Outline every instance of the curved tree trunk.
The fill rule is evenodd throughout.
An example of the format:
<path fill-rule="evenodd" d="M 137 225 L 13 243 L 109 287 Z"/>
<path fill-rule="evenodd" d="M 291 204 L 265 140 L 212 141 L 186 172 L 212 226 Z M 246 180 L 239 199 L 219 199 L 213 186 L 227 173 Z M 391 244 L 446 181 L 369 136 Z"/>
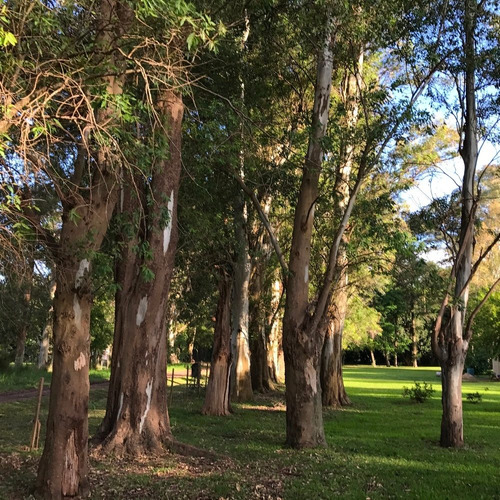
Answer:
<path fill-rule="evenodd" d="M 181 140 L 183 108 L 181 96 L 171 91 L 164 91 L 158 104 L 158 110 L 168 137 L 168 150 L 153 168 L 151 179 L 143 187 L 142 201 L 146 200 L 146 193 L 152 193 L 155 201 L 153 206 L 143 205 L 141 211 L 143 219 L 141 226 L 151 228 L 145 235 L 139 235 L 136 240 L 127 242 L 127 248 L 118 267 L 118 280 L 121 290 L 117 293 L 113 361 L 106 413 L 98 434 L 102 450 L 116 454 L 140 455 L 146 452 L 159 452 L 172 438 L 167 408 L 166 367 L 166 310 L 177 242 L 177 201 L 181 167 Z M 132 217 L 133 210 L 137 203 L 136 193 L 129 182 L 124 195 L 123 209 Z M 145 263 L 134 249 L 138 242 L 147 241 L 153 257 Z M 140 270 L 144 264 L 154 273 L 154 280 L 146 280 Z M 136 178 L 133 186 L 141 186 L 141 178 Z M 157 213 L 166 213 L 165 219 L 158 217 Z"/>
<path fill-rule="evenodd" d="M 476 208 L 474 184 L 478 153 L 478 131 L 477 127 L 475 67 L 476 61 L 475 36 L 478 6 L 476 0 L 465 0 L 464 20 L 465 86 L 464 103 L 465 115 L 462 145 L 460 151 L 464 164 L 464 170 L 461 194 L 461 221 L 458 251 L 452 270 L 452 283 L 442 304 L 432 339 L 433 353 L 440 359 L 442 387 L 442 405 L 443 409 L 440 442 L 441 446 L 458 448 L 463 446 L 462 375 L 470 339 L 472 334 L 471 323 L 465 326 L 470 280 L 472 276 L 472 256 L 473 252 Z"/>
<path fill-rule="evenodd" d="M 206 415 L 225 416 L 231 413 L 229 394 L 230 390 L 231 358 L 231 335 L 230 312 L 231 290 L 232 282 L 231 278 L 223 270 L 219 285 L 219 297 L 217 306 L 213 348 L 209 379 L 206 391 L 202 414 Z"/>

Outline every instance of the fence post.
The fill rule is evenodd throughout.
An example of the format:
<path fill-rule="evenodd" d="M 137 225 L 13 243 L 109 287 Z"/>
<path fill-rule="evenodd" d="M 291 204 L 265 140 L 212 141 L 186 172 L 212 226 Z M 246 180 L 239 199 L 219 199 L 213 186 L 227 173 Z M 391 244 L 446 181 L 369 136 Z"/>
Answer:
<path fill-rule="evenodd" d="M 40 433 L 41 425 L 39 418 L 40 414 L 41 403 L 43 392 L 44 379 L 45 378 L 41 377 L 39 384 L 38 400 L 36 410 L 30 447 L 30 451 L 38 448 L 39 438 Z"/>
<path fill-rule="evenodd" d="M 174 376 L 174 369 L 172 369 L 171 376 L 171 385 L 170 390 L 169 401 L 168 406 L 170 407 L 172 403 L 173 392 Z"/>

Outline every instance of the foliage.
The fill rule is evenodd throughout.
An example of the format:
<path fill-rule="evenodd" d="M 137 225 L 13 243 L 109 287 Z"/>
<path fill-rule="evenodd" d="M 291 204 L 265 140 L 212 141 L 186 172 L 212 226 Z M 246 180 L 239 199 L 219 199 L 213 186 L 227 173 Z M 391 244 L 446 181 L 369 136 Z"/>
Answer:
<path fill-rule="evenodd" d="M 403 387 L 403 391 L 402 393 L 403 397 L 408 397 L 414 402 L 419 403 L 423 403 L 432 396 L 435 391 L 432 387 L 432 384 L 427 384 L 427 382 L 415 382 L 414 386 L 409 388 L 405 386 Z"/>
<path fill-rule="evenodd" d="M 466 393 L 467 401 L 471 403 L 476 404 L 480 403 L 482 400 L 482 396 L 479 392 L 476 392 L 472 393 Z"/>
<path fill-rule="evenodd" d="M 369 306 L 357 295 L 349 298 L 349 304 L 347 316 L 345 322 L 343 338 L 343 344 L 345 349 L 355 348 L 353 347 L 362 348 L 366 346 L 373 347 L 374 340 L 382 331 L 380 324 L 381 315 L 377 310 Z"/>

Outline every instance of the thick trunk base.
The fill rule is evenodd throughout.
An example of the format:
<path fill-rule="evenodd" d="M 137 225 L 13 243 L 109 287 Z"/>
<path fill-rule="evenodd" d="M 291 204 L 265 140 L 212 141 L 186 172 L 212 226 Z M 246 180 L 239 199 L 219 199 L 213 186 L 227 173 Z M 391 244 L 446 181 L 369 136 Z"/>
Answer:
<path fill-rule="evenodd" d="M 230 387 L 231 365 L 231 331 L 230 314 L 231 278 L 222 269 L 219 285 L 219 296 L 216 314 L 216 322 L 214 334 L 214 342 L 209 379 L 202 411 L 203 415 L 228 416 L 231 412 L 229 399 Z"/>
<path fill-rule="evenodd" d="M 321 389 L 319 364 L 320 360 L 319 353 L 315 354 L 307 351 L 302 344 L 297 342 L 293 349 L 285 348 L 286 413 L 286 444 L 296 449 L 320 447 L 326 447 L 326 442 L 323 423 Z M 294 338 L 308 338 L 312 336 L 309 332 L 295 333 Z M 289 338 L 289 331 L 285 338 Z"/>
<path fill-rule="evenodd" d="M 322 356 L 321 371 L 322 402 L 323 406 L 337 408 L 352 404 L 346 392 L 343 381 L 342 362 L 341 339 L 338 340 L 328 336 L 325 340 Z"/>
<path fill-rule="evenodd" d="M 442 403 L 443 411 L 441 425 L 440 445 L 443 447 L 460 448 L 464 446 L 463 427 L 462 400 L 462 376 L 464 361 L 460 359 L 453 364 L 447 363 L 442 365 Z"/>
<path fill-rule="evenodd" d="M 54 370 L 52 375 L 46 439 L 42 457 L 40 461 L 37 479 L 37 491 L 43 498 L 55 500 L 86 495 L 89 491 L 88 470 L 88 412 L 89 390 L 89 348 L 88 335 L 90 319 L 90 301 L 88 296 L 80 297 L 71 291 L 65 291 L 71 288 L 67 285 L 59 287 L 54 303 L 55 314 L 54 335 L 55 346 L 54 351 Z"/>
<path fill-rule="evenodd" d="M 227 416 L 231 414 L 231 409 L 229 399 L 229 386 L 230 366 L 226 359 L 218 359 L 218 361 L 212 362 L 208 384 L 205 397 L 205 401 L 202 410 L 202 415 Z"/>

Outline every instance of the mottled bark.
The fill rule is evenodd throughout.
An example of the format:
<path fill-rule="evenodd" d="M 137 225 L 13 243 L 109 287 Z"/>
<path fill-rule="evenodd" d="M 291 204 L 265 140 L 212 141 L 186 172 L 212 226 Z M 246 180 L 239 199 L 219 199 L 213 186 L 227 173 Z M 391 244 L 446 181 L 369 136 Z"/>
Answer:
<path fill-rule="evenodd" d="M 329 320 L 326 326 L 326 332 L 322 355 L 321 372 L 322 402 L 323 406 L 334 407 L 338 407 L 349 405 L 350 401 L 348 397 L 344 386 L 342 368 L 342 338 L 347 308 L 347 278 L 344 279 L 343 287 L 338 288 L 333 301 Z"/>
<path fill-rule="evenodd" d="M 261 226 L 256 223 L 252 231 L 252 253 L 255 257 L 252 262 L 252 268 L 250 290 L 250 311 L 251 353 L 251 367 L 252 389 L 258 392 L 263 392 L 275 389 L 271 376 L 272 371 L 269 362 L 270 333 L 275 310 L 266 301 L 268 294 L 265 293 L 267 268 L 271 254 L 271 247 L 267 233 L 261 230 Z M 268 197 L 261 211 L 268 217 L 272 201 Z"/>
<path fill-rule="evenodd" d="M 474 186 L 478 152 L 478 136 L 475 93 L 476 89 L 475 74 L 476 55 L 475 42 L 476 19 L 478 6 L 475 0 L 465 0 L 464 33 L 465 73 L 465 90 L 464 99 L 465 123 L 460 151 L 464 165 L 464 170 L 461 194 L 461 222 L 458 249 L 452 271 L 452 281 L 440 310 L 432 339 L 433 352 L 440 361 L 442 386 L 442 403 L 443 409 L 440 442 L 441 446 L 458 448 L 463 446 L 462 383 L 462 375 L 472 330 L 464 328 L 467 309 L 470 280 L 472 276 L 472 259 L 474 240 L 474 228 L 476 207 Z"/>
<path fill-rule="evenodd" d="M 118 454 L 140 455 L 147 452 L 160 452 L 172 439 L 167 407 L 166 366 L 166 309 L 178 237 L 177 228 L 177 203 L 181 166 L 181 140 L 183 107 L 181 95 L 164 90 L 156 107 L 168 140 L 168 151 L 153 166 L 152 175 L 146 184 L 138 177 L 124 186 L 123 211 L 132 218 L 133 209 L 146 199 L 146 192 L 152 194 L 155 200 L 153 205 L 143 204 L 141 212 L 143 219 L 141 227 L 148 227 L 150 231 L 138 235 L 128 243 L 116 272 L 121 289 L 117 294 L 113 359 L 106 414 L 98 433 L 102 451 Z M 146 264 L 133 248 L 140 241 L 148 241 L 151 257 Z M 145 280 L 140 271 L 145 263 L 154 274 L 154 280 Z M 136 189 L 141 186 L 144 194 L 137 199 Z M 157 213 L 164 213 L 166 218 L 159 217 Z"/>
<path fill-rule="evenodd" d="M 89 281 L 91 255 L 100 248 L 117 200 L 117 173 L 119 164 L 114 153 L 101 145 L 92 152 L 95 163 L 88 179 L 78 169 L 87 163 L 90 151 L 84 146 L 80 147 L 74 165 L 71 192 L 63 201 L 62 225 L 58 247 L 55 251 L 56 269 L 56 292 L 54 300 L 54 344 L 53 367 L 45 444 L 37 475 L 37 492 L 46 499 L 56 500 L 67 497 L 86 496 L 89 488 L 88 473 L 88 414 L 89 386 L 91 289 Z M 102 0 L 96 7 L 97 41 L 111 62 L 119 66 L 115 48 L 116 41 L 126 30 L 132 15 L 129 7 L 115 0 Z M 110 75 L 102 78 L 110 94 L 120 94 L 125 74 L 118 76 Z M 117 122 L 112 108 L 104 107 L 96 112 L 96 122 L 105 127 Z"/>
<path fill-rule="evenodd" d="M 67 212 L 63 216 L 60 261 L 56 268 L 56 291 L 54 299 L 54 339 L 53 368 L 45 444 L 38 471 L 37 484 L 38 491 L 47 499 L 56 499 L 85 495 L 89 489 L 87 456 L 89 379 L 90 331 L 91 290 L 89 282 L 90 262 L 86 259 L 75 259 L 75 248 L 83 249 L 90 251 L 99 247 L 105 233 L 116 197 L 113 193 L 108 192 L 106 198 L 100 200 L 103 209 L 98 212 L 92 211 L 88 206 L 77 224 L 70 220 Z M 100 193 L 95 193 L 94 204 L 97 200 Z M 88 238 L 89 233 L 93 233 L 93 239 Z"/>
<path fill-rule="evenodd" d="M 233 266 L 233 274 L 234 278 L 232 308 L 232 338 L 231 343 L 233 361 L 231 375 L 231 397 L 238 401 L 248 401 L 253 398 L 250 363 L 249 312 L 249 290 L 251 267 L 251 262 L 249 253 L 247 208 L 243 191 L 237 187 L 234 205 L 234 220 L 236 251 L 236 256 Z M 245 10 L 245 27 L 241 40 L 240 51 L 244 51 L 250 31 L 250 20 Z M 245 151 L 241 149 L 239 155 L 239 168 L 241 177 L 245 178 Z M 245 84 L 241 74 L 239 77 L 241 102 L 245 103 Z M 240 126 L 241 145 L 243 149 L 243 122 Z"/>
<path fill-rule="evenodd" d="M 311 133 L 295 215 L 289 265 L 290 275 L 287 282 L 287 291 L 283 323 L 283 344 L 285 357 L 286 411 L 286 443 L 295 448 L 322 446 L 326 445 L 323 424 L 320 379 L 320 356 L 323 343 L 322 330 L 312 321 L 309 302 L 309 268 L 313 225 L 314 209 L 318 194 L 318 186 L 323 156 L 322 140 L 325 135 L 328 122 L 333 65 L 332 43 L 334 26 L 332 13 L 328 11 L 322 46 L 318 56 L 317 71 Z"/>
<path fill-rule="evenodd" d="M 282 323 L 282 314 L 279 309 L 282 295 L 283 287 L 281 281 L 277 279 L 273 281 L 272 289 L 271 310 L 276 312 L 270 319 L 270 331 L 268 341 L 268 347 L 267 351 L 268 357 L 267 363 L 270 381 L 274 383 L 284 383 L 284 357 L 283 346 Z"/>
<path fill-rule="evenodd" d="M 231 410 L 229 396 L 230 389 L 231 351 L 231 325 L 230 310 L 232 278 L 223 271 L 220 279 L 219 288 L 219 296 L 216 314 L 216 321 L 214 335 L 214 343 L 211 362 L 210 374 L 205 396 L 205 400 L 202 411 L 204 415 L 226 416 L 230 414 Z"/>
<path fill-rule="evenodd" d="M 51 305 L 48 312 L 47 317 L 46 323 L 43 330 L 42 335 L 39 346 L 38 367 L 39 369 L 44 368 L 48 368 L 49 364 L 49 357 L 50 345 L 53 334 L 54 311 L 53 306 L 53 302 L 55 294 L 56 287 L 55 282 L 51 282 L 50 291 Z"/>

